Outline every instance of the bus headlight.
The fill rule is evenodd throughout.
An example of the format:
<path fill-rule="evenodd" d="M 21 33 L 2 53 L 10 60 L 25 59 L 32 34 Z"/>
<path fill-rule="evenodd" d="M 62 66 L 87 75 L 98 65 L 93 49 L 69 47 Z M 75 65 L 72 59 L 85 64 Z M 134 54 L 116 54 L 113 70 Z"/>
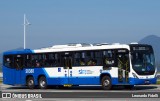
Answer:
<path fill-rule="evenodd" d="M 138 78 L 138 76 L 134 73 L 132 73 L 132 74 L 134 78 Z"/>

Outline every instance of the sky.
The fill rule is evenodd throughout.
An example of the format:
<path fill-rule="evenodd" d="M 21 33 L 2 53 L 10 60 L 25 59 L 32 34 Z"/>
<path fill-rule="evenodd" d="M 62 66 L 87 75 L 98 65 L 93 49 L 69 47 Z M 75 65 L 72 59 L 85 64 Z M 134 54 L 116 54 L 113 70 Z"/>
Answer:
<path fill-rule="evenodd" d="M 25 12 L 27 18 L 31 25 L 26 27 L 26 47 L 33 49 L 42 47 L 46 47 L 58 44 L 77 43 L 126 43 L 137 42 L 143 38 L 149 35 L 155 35 L 160 36 L 160 0 L 1 0 L 0 5 L 0 44 L 1 50 L 0 48 L 0 53 L 9 50 L 18 48 L 23 46 L 23 16 Z"/>

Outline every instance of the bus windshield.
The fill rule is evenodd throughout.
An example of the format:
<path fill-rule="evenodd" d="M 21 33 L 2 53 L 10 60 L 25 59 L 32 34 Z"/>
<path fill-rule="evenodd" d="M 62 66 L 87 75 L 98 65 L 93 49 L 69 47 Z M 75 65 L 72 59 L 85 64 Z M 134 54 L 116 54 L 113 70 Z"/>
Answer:
<path fill-rule="evenodd" d="M 154 74 L 155 70 L 155 60 L 154 56 L 153 51 L 149 51 L 145 50 L 144 51 L 138 50 L 140 51 L 133 51 L 131 54 L 132 59 L 131 57 L 132 61 L 131 59 L 132 63 L 132 66 L 136 73 L 140 75 L 150 75 Z"/>

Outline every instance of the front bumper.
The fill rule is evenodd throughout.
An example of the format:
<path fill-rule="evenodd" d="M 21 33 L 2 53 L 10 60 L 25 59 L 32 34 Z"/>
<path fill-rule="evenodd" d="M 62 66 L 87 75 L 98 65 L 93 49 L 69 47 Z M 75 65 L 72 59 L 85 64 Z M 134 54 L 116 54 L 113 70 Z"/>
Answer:
<path fill-rule="evenodd" d="M 157 78 L 144 79 L 132 78 L 131 78 L 130 82 L 131 80 L 130 84 L 135 85 L 143 85 L 152 84 L 156 84 L 157 80 Z"/>

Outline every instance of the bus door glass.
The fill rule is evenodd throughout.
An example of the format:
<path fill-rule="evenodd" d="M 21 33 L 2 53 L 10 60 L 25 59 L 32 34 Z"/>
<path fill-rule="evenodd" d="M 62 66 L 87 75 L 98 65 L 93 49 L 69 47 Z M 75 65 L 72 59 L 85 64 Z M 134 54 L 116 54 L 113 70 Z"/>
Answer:
<path fill-rule="evenodd" d="M 68 54 L 70 53 L 65 53 L 64 60 L 64 70 L 65 74 L 64 72 L 65 76 L 65 77 L 69 78 L 68 79 L 67 83 L 70 84 L 71 82 L 70 81 L 72 80 L 70 80 L 72 76 L 72 59 L 70 55 Z"/>
<path fill-rule="evenodd" d="M 22 77 L 21 73 L 23 68 L 23 55 L 16 55 L 14 56 L 14 60 L 15 74 L 15 82 L 16 80 L 15 84 L 20 84 L 22 79 L 21 77 Z"/>
<path fill-rule="evenodd" d="M 129 51 L 125 49 L 120 49 L 118 50 L 117 51 L 117 56 L 116 54 L 117 58 L 118 72 L 118 82 L 121 83 L 128 83 L 129 81 L 129 75 L 130 67 L 129 62 L 130 64 L 129 59 Z"/>

